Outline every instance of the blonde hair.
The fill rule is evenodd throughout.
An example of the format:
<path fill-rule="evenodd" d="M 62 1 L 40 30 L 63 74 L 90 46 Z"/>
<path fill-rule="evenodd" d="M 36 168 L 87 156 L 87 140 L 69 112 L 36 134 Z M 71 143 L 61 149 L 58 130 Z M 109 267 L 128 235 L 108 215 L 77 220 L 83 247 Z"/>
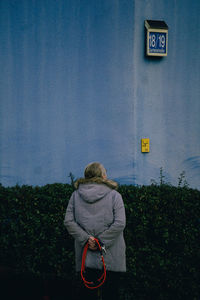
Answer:
<path fill-rule="evenodd" d="M 90 178 L 98 177 L 102 178 L 106 176 L 107 176 L 106 171 L 106 170 L 103 165 L 97 162 L 93 162 L 93 163 L 88 164 L 85 169 L 84 174 L 85 178 L 89 179 Z"/>

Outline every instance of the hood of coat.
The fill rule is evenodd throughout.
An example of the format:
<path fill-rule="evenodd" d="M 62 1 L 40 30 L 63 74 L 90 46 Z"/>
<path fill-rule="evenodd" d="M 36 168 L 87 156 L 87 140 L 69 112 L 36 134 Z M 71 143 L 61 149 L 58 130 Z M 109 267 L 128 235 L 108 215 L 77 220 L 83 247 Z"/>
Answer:
<path fill-rule="evenodd" d="M 93 203 L 100 200 L 101 199 L 113 189 L 116 189 L 118 185 L 117 184 L 116 182 L 106 179 L 99 178 L 95 178 L 87 179 L 82 178 L 78 180 L 77 180 L 75 184 L 75 186 L 78 190 L 79 195 L 80 195 L 83 200 L 89 203 Z"/>

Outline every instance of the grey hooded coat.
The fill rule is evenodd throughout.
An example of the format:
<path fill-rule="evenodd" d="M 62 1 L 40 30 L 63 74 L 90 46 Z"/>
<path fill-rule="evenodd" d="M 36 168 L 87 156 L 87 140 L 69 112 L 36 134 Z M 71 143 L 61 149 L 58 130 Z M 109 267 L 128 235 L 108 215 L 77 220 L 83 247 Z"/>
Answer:
<path fill-rule="evenodd" d="M 104 258 L 106 265 L 106 269 L 110 271 L 121 272 L 126 272 L 125 244 L 123 235 L 123 231 L 125 227 L 125 213 L 124 204 L 121 195 L 114 189 L 118 186 L 116 183 L 110 180 L 106 180 L 99 178 L 93 178 L 91 179 L 79 179 L 76 183 L 78 189 L 71 196 L 66 212 L 64 223 L 69 233 L 74 237 L 75 241 L 76 272 L 81 270 L 82 253 L 84 246 L 90 236 L 98 238 L 105 245 L 106 251 Z M 97 269 L 102 269 L 102 264 L 99 251 L 88 250 L 86 260 L 86 267 Z"/>

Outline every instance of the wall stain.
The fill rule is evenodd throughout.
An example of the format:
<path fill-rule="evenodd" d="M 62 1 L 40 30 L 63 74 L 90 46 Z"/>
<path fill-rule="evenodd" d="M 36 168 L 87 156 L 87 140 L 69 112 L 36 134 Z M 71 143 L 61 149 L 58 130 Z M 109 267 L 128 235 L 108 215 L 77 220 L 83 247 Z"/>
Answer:
<path fill-rule="evenodd" d="M 200 156 L 193 156 L 191 157 L 190 157 L 183 161 L 183 164 L 187 166 L 187 169 L 198 170 L 200 171 Z"/>

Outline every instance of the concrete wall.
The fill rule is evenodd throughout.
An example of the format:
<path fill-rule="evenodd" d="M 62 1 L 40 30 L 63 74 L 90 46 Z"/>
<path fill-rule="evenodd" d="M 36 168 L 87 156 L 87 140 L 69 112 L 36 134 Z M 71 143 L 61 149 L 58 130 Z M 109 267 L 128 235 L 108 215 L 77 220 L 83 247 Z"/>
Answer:
<path fill-rule="evenodd" d="M 141 184 L 149 184 L 152 178 L 159 181 L 160 168 L 163 168 L 166 179 L 176 186 L 180 172 L 185 171 L 187 180 L 191 187 L 200 188 L 200 90 L 199 86 L 200 78 L 200 24 L 199 20 L 200 0 L 176 0 L 74 0 L 1 0 L 0 5 L 0 181 L 3 185 L 25 184 L 38 185 L 56 182 L 69 182 L 68 176 L 71 171 L 76 177 L 82 176 L 85 165 L 92 161 L 101 161 L 107 169 L 109 177 L 122 183 Z M 168 56 L 161 59 L 154 59 L 145 57 L 144 34 L 144 19 L 165 20 L 169 27 L 169 43 Z M 150 137 L 150 153 L 142 154 L 140 148 L 140 138 Z"/>

